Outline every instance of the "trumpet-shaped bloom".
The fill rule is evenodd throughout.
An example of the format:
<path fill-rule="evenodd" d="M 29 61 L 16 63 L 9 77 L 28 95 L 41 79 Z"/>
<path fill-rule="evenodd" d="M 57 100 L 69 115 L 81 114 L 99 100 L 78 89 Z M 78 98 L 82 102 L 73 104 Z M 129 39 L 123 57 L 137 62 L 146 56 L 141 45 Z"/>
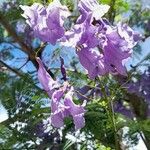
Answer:
<path fill-rule="evenodd" d="M 67 117 L 72 117 L 75 125 L 76 130 L 84 127 L 85 123 L 84 115 L 85 111 L 83 106 L 77 105 L 73 102 L 72 98 L 73 94 L 73 88 L 71 87 L 69 91 L 65 94 L 65 90 L 63 90 L 61 89 L 54 92 L 52 97 L 51 112 L 52 110 L 51 119 L 52 125 L 58 128 L 62 127 L 64 124 L 64 118 Z M 64 98 L 63 100 L 63 96 L 65 96 Z"/>
<path fill-rule="evenodd" d="M 97 31 L 98 33 L 98 28 L 95 26 L 94 26 L 87 21 L 82 24 L 80 25 L 84 27 L 81 28 L 83 29 L 82 32 L 80 39 L 77 43 L 77 46 L 82 46 L 90 48 L 94 48 L 94 47 L 98 46 L 99 42 L 99 40 L 96 36 Z"/>
<path fill-rule="evenodd" d="M 39 65 L 38 74 L 38 78 L 45 91 L 47 92 L 50 97 L 53 92 L 54 92 L 55 88 L 59 87 L 59 86 L 58 82 L 53 80 L 52 78 L 48 73 L 44 67 L 42 61 L 41 62 L 40 58 L 38 58 L 36 59 Z"/>
<path fill-rule="evenodd" d="M 43 5 L 36 3 L 29 7 L 30 6 L 21 6 L 22 10 L 23 8 L 24 14 L 22 15 L 26 20 L 26 21 L 34 31 L 34 35 L 40 39 L 45 42 L 49 42 L 54 45 L 56 44 L 57 40 L 58 40 L 63 37 L 65 31 L 63 27 L 64 19 L 68 17 L 70 14 L 67 8 L 67 7 L 61 5 L 59 1 L 57 0 L 55 0 L 51 3 L 50 3 L 48 7 L 44 7 Z"/>
<path fill-rule="evenodd" d="M 75 129 L 79 129 L 84 127 L 85 123 L 84 115 L 85 111 L 83 106 L 79 105 L 77 105 L 74 103 L 72 98 L 73 94 L 73 88 L 72 86 L 66 95 L 65 94 L 64 102 L 65 106 L 69 108 L 68 110 L 70 114 L 70 116 L 72 116 L 75 126 Z"/>
<path fill-rule="evenodd" d="M 62 97 L 63 98 L 65 90 L 63 89 L 59 89 L 61 90 L 57 90 L 53 93 L 52 97 L 51 108 L 51 122 L 53 126 L 59 128 L 63 126 L 64 124 L 64 118 L 67 117 L 67 113 L 66 112 L 68 108 L 64 106 L 61 102 Z"/>
<path fill-rule="evenodd" d="M 100 43 L 101 46 L 103 50 L 104 59 L 105 63 L 106 69 L 107 70 L 112 73 L 118 73 L 123 75 L 127 75 L 126 73 L 125 62 L 131 57 L 132 51 L 133 46 L 136 44 L 139 39 L 139 35 L 133 32 L 134 31 L 130 28 L 128 26 L 119 24 L 117 27 L 112 27 L 107 24 L 103 22 L 102 23 L 104 24 L 103 27 L 106 31 L 104 32 L 103 30 L 103 34 L 105 37 L 104 41 Z"/>
<path fill-rule="evenodd" d="M 79 60 L 82 65 L 88 72 L 90 78 L 93 79 L 98 75 L 104 75 L 106 72 L 104 64 L 103 56 L 97 51 L 93 49 L 83 48 L 77 51 L 77 52 L 79 59 Z"/>
<path fill-rule="evenodd" d="M 85 123 L 84 117 L 84 113 L 85 111 L 83 106 L 77 105 L 73 102 L 73 87 L 69 87 L 68 83 L 66 81 L 62 86 L 52 79 L 48 73 L 45 69 L 40 58 L 37 58 L 37 61 L 39 65 L 38 74 L 38 78 L 44 89 L 48 94 L 51 99 L 52 96 L 51 107 L 51 122 L 53 126 L 59 128 L 63 126 L 64 124 L 64 119 L 71 116 L 73 119 L 75 126 L 76 129 L 79 129 L 83 127 Z"/>

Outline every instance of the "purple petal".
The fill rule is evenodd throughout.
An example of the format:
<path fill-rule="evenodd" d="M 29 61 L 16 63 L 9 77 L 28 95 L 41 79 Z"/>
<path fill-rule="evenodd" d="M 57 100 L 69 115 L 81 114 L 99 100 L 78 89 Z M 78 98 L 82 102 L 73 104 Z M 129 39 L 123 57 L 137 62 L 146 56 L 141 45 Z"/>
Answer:
<path fill-rule="evenodd" d="M 64 60 L 61 56 L 60 58 L 61 64 L 61 71 L 63 78 L 62 78 L 65 82 L 67 80 L 66 75 L 66 70 L 64 66 Z"/>
<path fill-rule="evenodd" d="M 101 5 L 95 0 L 87 0 L 89 1 L 85 0 L 80 0 L 79 5 L 78 5 L 81 15 L 83 15 L 81 14 L 85 15 L 85 13 L 92 14 L 92 18 L 95 18 L 97 20 L 101 19 L 101 18 L 104 14 L 108 12 L 109 8 L 109 6 L 107 5 Z M 83 18 L 82 19 L 83 21 Z"/>
<path fill-rule="evenodd" d="M 85 123 L 84 115 L 85 111 L 83 106 L 77 105 L 73 102 L 72 98 L 73 94 L 73 88 L 69 89 L 71 90 L 66 94 L 64 101 L 65 106 L 70 108 L 67 110 L 71 113 L 70 114 L 73 118 L 75 126 L 75 129 L 79 129 L 83 127 L 84 127 Z"/>
<path fill-rule="evenodd" d="M 38 74 L 38 78 L 45 91 L 47 92 L 50 97 L 53 92 L 54 88 L 58 87 L 59 85 L 57 82 L 52 79 L 52 78 L 45 69 L 41 60 L 39 59 L 41 58 L 36 58 L 37 61 L 39 65 Z"/>
<path fill-rule="evenodd" d="M 51 115 L 51 122 L 54 127 L 59 128 L 63 126 L 64 124 L 64 120 L 63 122 L 64 119 L 62 115 L 62 112 L 60 111 L 56 112 L 55 113 Z"/>
<path fill-rule="evenodd" d="M 92 50 L 87 48 L 83 48 L 83 49 L 77 51 L 77 53 L 79 57 L 80 62 L 85 69 L 88 70 L 89 77 L 92 79 L 93 79 L 98 75 L 103 75 L 107 72 L 106 71 L 104 67 L 103 58 L 101 56 L 103 55 L 97 54 L 97 53 L 94 49 Z"/>
<path fill-rule="evenodd" d="M 57 40 L 58 40 L 63 37 L 64 33 L 64 26 L 63 28 L 64 19 L 70 15 L 69 11 L 68 10 L 65 6 L 62 6 L 60 2 L 56 0 L 54 0 L 48 7 L 42 6 L 44 5 L 38 4 L 36 3 L 29 7 L 30 6 L 21 6 L 21 7 L 24 11 L 23 17 L 25 17 L 26 21 L 30 26 L 33 30 L 35 37 L 36 37 L 45 42 L 49 42 L 54 45 L 56 44 Z"/>

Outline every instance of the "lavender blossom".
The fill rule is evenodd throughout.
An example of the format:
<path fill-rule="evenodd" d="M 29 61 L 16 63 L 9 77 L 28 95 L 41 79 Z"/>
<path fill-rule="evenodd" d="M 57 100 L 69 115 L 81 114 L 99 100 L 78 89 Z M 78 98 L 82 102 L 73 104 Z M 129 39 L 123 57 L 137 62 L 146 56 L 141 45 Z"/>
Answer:
<path fill-rule="evenodd" d="M 128 117 L 129 118 L 133 119 L 134 115 L 134 114 L 131 108 L 129 108 L 125 106 L 124 106 L 122 101 L 118 101 L 114 103 L 114 111 Z"/>
<path fill-rule="evenodd" d="M 107 10 L 104 5 L 105 11 L 101 10 L 99 10 L 104 12 L 98 17 L 97 17 L 95 11 L 93 8 L 98 8 L 103 7 L 98 4 L 95 0 L 85 1 L 86 0 L 81 0 L 79 3 L 79 9 L 81 13 L 76 23 L 73 28 L 69 31 L 66 32 L 64 40 L 62 43 L 65 46 L 71 46 L 77 49 L 77 54 L 79 58 L 79 60 L 82 65 L 88 72 L 90 78 L 93 79 L 97 76 L 100 75 L 104 75 L 108 73 L 116 74 L 120 74 L 125 76 L 127 75 L 125 66 L 125 62 L 130 58 L 132 53 L 132 49 L 140 38 L 140 36 L 129 27 L 125 24 L 123 24 L 119 23 L 116 27 L 111 26 L 109 22 L 105 19 L 100 18 L 109 10 Z"/>
<path fill-rule="evenodd" d="M 75 126 L 76 129 L 79 129 L 83 127 L 85 123 L 84 117 L 84 113 L 85 111 L 83 106 L 77 105 L 74 103 L 72 99 L 74 91 L 72 86 L 71 88 L 67 82 L 66 82 L 61 86 L 58 82 L 53 80 L 45 69 L 40 58 L 37 58 L 37 62 L 39 63 L 38 76 L 38 78 L 44 89 L 48 94 L 51 99 L 52 96 L 51 107 L 51 122 L 53 126 L 59 128 L 63 126 L 64 124 L 64 118 L 72 116 Z"/>
<path fill-rule="evenodd" d="M 65 6 L 62 6 L 58 0 L 55 0 L 51 3 L 50 3 L 48 7 L 44 7 L 43 5 L 36 3 L 29 7 L 30 6 L 19 6 L 23 9 L 24 13 L 22 16 L 26 19 L 26 21 L 33 30 L 34 31 L 34 35 L 39 38 L 43 41 L 45 42 L 49 42 L 54 45 L 56 44 L 57 40 L 63 37 L 64 33 L 63 23 L 65 18 L 67 18 L 70 14 L 68 10 Z"/>
<path fill-rule="evenodd" d="M 108 5 L 101 5 L 95 0 L 91 0 L 87 1 L 85 0 L 81 0 L 78 5 L 79 11 L 80 11 L 80 15 L 75 25 L 69 31 L 65 32 L 64 26 L 64 21 L 70 14 L 67 8 L 61 4 L 58 0 L 54 0 L 48 7 L 44 7 L 43 5 L 36 3 L 31 6 L 20 6 L 24 11 L 23 15 L 26 19 L 26 21 L 30 26 L 33 30 L 35 36 L 46 42 L 50 42 L 51 44 L 55 45 L 57 41 L 60 41 L 62 45 L 75 48 L 77 49 L 77 54 L 82 65 L 88 72 L 90 78 L 93 79 L 99 75 L 104 75 L 108 73 L 116 74 L 127 75 L 125 66 L 125 62 L 130 58 L 132 53 L 132 49 L 140 38 L 138 34 L 134 32 L 131 28 L 124 24 L 119 23 L 116 27 L 110 25 L 110 23 L 106 20 L 101 17 L 108 11 L 109 7 Z M 61 69 L 65 77 L 65 71 L 62 64 Z"/>
<path fill-rule="evenodd" d="M 115 27 L 108 25 L 109 24 L 103 21 L 105 20 L 101 20 L 101 24 L 103 24 L 103 29 L 101 25 L 100 28 L 100 30 L 103 34 L 104 39 L 100 41 L 100 46 L 103 50 L 105 66 L 106 66 L 106 70 L 114 74 L 114 73 L 118 73 L 122 75 L 127 75 L 126 73 L 125 62 L 130 58 L 132 53 L 132 49 L 139 39 L 139 35 L 138 35 L 130 28 L 127 25 L 123 24 L 124 25 L 119 24 Z"/>
<path fill-rule="evenodd" d="M 51 121 L 53 126 L 59 128 L 63 126 L 64 125 L 64 121 L 63 121 L 66 116 L 67 118 L 67 112 L 66 112 L 68 108 L 69 107 L 67 107 L 60 102 L 62 97 L 63 97 L 65 91 L 64 89 L 60 89 L 60 90 L 55 91 L 52 96 L 51 111 Z"/>
<path fill-rule="evenodd" d="M 82 65 L 86 70 L 87 68 L 88 73 L 90 78 L 93 79 L 97 76 L 100 75 L 104 75 L 106 72 L 104 64 L 104 60 L 102 55 L 93 49 L 84 48 L 82 49 L 77 51 L 78 57 L 79 55 L 79 60 Z"/>
<path fill-rule="evenodd" d="M 39 65 L 38 74 L 38 78 L 44 89 L 48 94 L 50 96 L 51 96 L 55 89 L 56 88 L 59 86 L 58 82 L 53 80 L 52 78 L 45 69 L 41 60 L 39 59 L 41 58 L 36 58 L 37 61 Z"/>
<path fill-rule="evenodd" d="M 90 48 L 94 48 L 95 47 L 99 44 L 99 40 L 96 36 L 96 35 L 94 34 L 98 32 L 98 28 L 97 27 L 92 25 L 93 24 L 90 24 L 88 20 L 87 21 L 80 25 L 81 27 L 82 25 L 82 33 L 80 39 L 77 43 L 77 46 L 81 46 L 82 48 L 82 46 Z"/>
<path fill-rule="evenodd" d="M 73 91 L 73 87 L 71 87 L 67 93 L 68 94 L 64 94 L 65 90 L 63 89 L 58 90 L 54 92 L 52 98 L 52 102 L 51 106 L 52 110 L 51 119 L 52 125 L 58 128 L 62 127 L 64 124 L 64 118 L 67 117 L 71 116 L 73 119 L 75 126 L 75 128 L 76 130 L 84 127 L 85 123 L 84 114 L 85 111 L 83 106 L 77 105 L 73 102 L 72 97 L 74 92 Z M 64 95 L 65 95 L 64 100 L 62 100 L 63 96 Z"/>
<path fill-rule="evenodd" d="M 78 20 L 77 22 L 80 23 L 84 21 L 90 14 L 92 20 L 94 18 L 97 20 L 101 19 L 101 18 L 104 14 L 108 12 L 109 8 L 109 6 L 107 5 L 101 5 L 95 0 L 87 0 L 89 1 L 85 0 L 81 0 L 79 3 L 78 8 L 79 6 L 79 10 L 81 14 L 81 15 Z"/>
<path fill-rule="evenodd" d="M 64 103 L 67 108 L 68 106 L 68 110 L 70 114 L 73 118 L 75 126 L 75 128 L 76 130 L 84 127 L 85 123 L 84 114 L 85 113 L 84 106 L 77 105 L 73 102 L 72 98 L 73 94 L 73 88 L 72 86 L 66 95 L 65 94 Z"/>

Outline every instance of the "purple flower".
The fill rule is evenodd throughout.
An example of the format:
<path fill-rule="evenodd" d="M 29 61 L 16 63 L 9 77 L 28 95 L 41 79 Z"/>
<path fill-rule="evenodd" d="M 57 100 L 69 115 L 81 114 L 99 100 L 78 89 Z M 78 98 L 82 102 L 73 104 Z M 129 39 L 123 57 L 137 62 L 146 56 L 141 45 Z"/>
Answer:
<path fill-rule="evenodd" d="M 43 40 L 45 41 L 49 41 L 50 43 L 54 45 L 58 39 L 61 39 L 59 38 L 63 37 L 64 33 L 64 29 L 62 25 L 60 23 L 60 15 L 61 11 L 57 8 L 52 8 L 54 9 L 50 10 L 48 17 L 46 18 L 46 22 L 47 30 L 42 30 L 48 33 L 45 33 L 46 36 L 45 37 Z"/>
<path fill-rule="evenodd" d="M 53 126 L 59 128 L 63 126 L 64 124 L 64 118 L 71 116 L 73 118 L 76 130 L 77 129 L 79 129 L 83 127 L 85 123 L 84 117 L 84 113 L 85 111 L 83 106 L 77 105 L 73 103 L 72 97 L 74 92 L 73 91 L 73 87 L 69 87 L 69 84 L 66 82 L 61 86 L 58 82 L 53 80 L 45 69 L 40 58 L 36 58 L 37 61 L 39 65 L 38 74 L 38 78 L 44 89 L 48 94 L 51 99 L 52 96 L 51 107 L 51 122 Z"/>
<path fill-rule="evenodd" d="M 117 26 L 118 33 L 120 36 L 121 37 L 126 41 L 127 41 L 128 44 L 128 48 L 132 49 L 137 43 L 138 41 L 142 39 L 141 35 L 138 33 L 134 31 L 126 24 L 119 23 Z"/>
<path fill-rule="evenodd" d="M 59 1 L 55 0 L 47 7 L 47 8 L 40 4 L 36 3 L 29 7 L 30 6 L 22 6 L 20 7 L 24 10 L 24 14 L 22 15 L 26 20 L 26 21 L 34 31 L 34 35 L 40 39 L 45 42 L 49 42 L 54 45 L 56 44 L 57 40 L 58 40 L 63 37 L 64 33 L 63 23 L 65 18 L 69 16 L 70 14 L 67 8 L 66 7 L 61 5 Z"/>
<path fill-rule="evenodd" d="M 62 41 L 62 45 L 70 47 L 74 47 L 81 46 L 92 48 L 97 46 L 99 42 L 99 41 L 96 37 L 96 33 L 98 32 L 98 28 L 92 24 L 93 19 L 99 19 L 108 11 L 109 7 L 108 5 L 99 5 L 97 1 L 95 0 L 91 0 L 87 1 L 85 0 L 81 0 L 79 3 L 78 7 L 81 14 L 77 20 L 76 24 L 71 29 L 71 30 L 66 32 L 65 35 L 65 36 Z"/>
<path fill-rule="evenodd" d="M 118 73 L 122 75 L 128 75 L 126 73 L 125 62 L 130 58 L 132 53 L 132 49 L 139 39 L 140 39 L 138 34 L 136 33 L 129 27 L 125 24 L 119 24 L 115 27 L 111 26 L 107 20 L 106 19 L 94 20 L 94 22 L 90 22 L 90 20 L 91 16 L 87 16 L 85 20 L 81 24 L 77 24 L 69 31 L 65 34 L 65 38 L 66 38 L 64 43 L 62 42 L 64 46 L 71 46 L 76 48 L 77 50 L 77 55 L 79 56 L 79 60 L 82 65 L 88 72 L 90 78 L 93 79 L 97 76 L 100 75 L 104 75 L 107 73 L 118 74 Z M 99 51 L 94 49 L 97 49 L 98 46 L 99 50 Z"/>
<path fill-rule="evenodd" d="M 114 73 L 118 72 L 119 73 L 122 75 L 127 75 L 126 73 L 126 69 L 124 65 L 123 60 L 127 59 L 127 58 L 131 55 L 125 52 L 121 52 L 118 45 L 114 45 L 110 42 L 108 40 L 107 44 L 108 45 L 104 47 L 104 56 L 105 66 L 108 68 L 106 69 L 110 71 L 108 72 Z"/>
<path fill-rule="evenodd" d="M 134 115 L 134 114 L 131 108 L 126 108 L 128 107 L 124 106 L 122 101 L 118 101 L 114 103 L 114 111 L 128 117 L 132 119 L 133 119 Z"/>
<path fill-rule="evenodd" d="M 87 20 L 80 24 L 84 26 L 79 42 L 77 42 L 77 49 L 79 46 L 79 50 L 81 46 L 81 50 L 77 51 L 77 53 L 79 57 L 80 62 L 83 66 L 84 68 L 88 70 L 89 77 L 92 79 L 96 77 L 98 75 L 103 75 L 109 72 L 115 74 L 119 73 L 119 74 L 123 75 L 127 75 L 126 73 L 125 62 L 131 57 L 132 49 L 140 38 L 140 36 L 129 27 L 125 24 L 119 24 L 115 27 L 110 26 L 109 22 L 107 20 L 103 19 L 98 20 L 94 20 L 94 24 L 90 24 L 87 17 Z M 100 49 L 101 49 L 99 53 L 93 53 L 91 52 L 90 48 L 94 48 L 98 46 L 98 44 Z"/>
<path fill-rule="evenodd" d="M 79 12 L 80 10 L 81 15 L 78 20 L 78 21 L 76 22 L 81 23 L 90 15 L 93 22 L 93 18 L 95 18 L 97 20 L 101 19 L 101 18 L 104 14 L 108 12 L 109 8 L 109 6 L 107 5 L 101 5 L 95 0 L 87 0 L 89 1 L 85 0 L 80 0 L 78 7 L 79 7 Z"/>
<path fill-rule="evenodd" d="M 66 31 L 64 36 L 61 40 L 61 45 L 68 47 L 76 48 L 78 42 L 79 42 L 84 30 L 84 26 L 77 24 L 75 24 L 73 28 L 70 29 L 72 30 Z"/>
<path fill-rule="evenodd" d="M 84 127 L 85 123 L 84 114 L 85 111 L 83 106 L 77 105 L 72 101 L 73 92 L 73 88 L 71 87 L 67 93 L 65 95 L 66 87 L 65 90 L 63 89 L 58 90 L 53 93 L 52 98 L 51 110 L 52 112 L 51 117 L 51 121 L 53 126 L 59 128 L 63 126 L 64 124 L 64 118 L 67 117 L 71 116 L 73 119 L 75 126 L 75 128 L 76 130 Z M 63 100 L 63 98 L 64 94 L 65 96 Z"/>
<path fill-rule="evenodd" d="M 20 6 L 24 11 L 23 16 L 26 18 L 27 22 L 33 30 L 35 36 L 40 38 L 42 41 L 49 42 L 54 45 L 58 41 L 60 41 L 62 45 L 70 47 L 76 48 L 79 59 L 82 65 L 88 72 L 90 78 L 93 79 L 99 75 L 104 75 L 107 73 L 111 73 L 116 74 L 118 73 L 122 75 L 127 75 L 126 73 L 125 62 L 131 57 L 132 49 L 140 38 L 138 34 L 136 33 L 129 27 L 125 24 L 119 24 L 115 27 L 111 26 L 109 22 L 105 19 L 100 18 L 108 11 L 109 7 L 108 5 L 101 5 L 95 0 L 80 0 L 78 7 L 81 14 L 77 20 L 76 24 L 69 31 L 65 32 L 64 26 L 64 21 L 70 14 L 67 8 L 61 4 L 58 0 L 54 0 L 48 7 L 44 7 L 43 5 L 35 3 L 31 7 L 27 6 Z M 62 74 L 66 77 L 65 73 L 66 74 L 62 63 L 61 68 Z"/>
<path fill-rule="evenodd" d="M 61 103 L 61 99 L 64 95 L 64 91 L 65 93 L 64 89 L 60 89 L 60 90 L 55 91 L 52 96 L 51 111 L 51 122 L 53 126 L 59 128 L 63 126 L 64 124 L 64 118 L 68 116 L 67 115 L 68 113 L 66 112 L 68 108 L 69 107 L 67 107 Z"/>
<path fill-rule="evenodd" d="M 97 31 L 98 33 L 98 28 L 89 23 L 89 21 L 87 21 L 82 24 L 81 25 L 83 30 L 79 41 L 77 42 L 77 46 L 82 46 L 90 48 L 94 48 L 94 47 L 98 46 L 99 42 L 99 40 L 96 36 Z"/>
<path fill-rule="evenodd" d="M 35 3 L 31 6 L 22 6 L 22 5 L 20 6 L 21 8 L 24 12 L 22 15 L 26 20 L 27 24 L 29 24 L 29 26 L 33 28 L 37 26 L 40 21 L 42 21 L 43 18 L 46 14 L 46 10 L 44 6 L 40 4 L 36 3 Z M 42 22 L 41 23 L 42 25 Z"/>
<path fill-rule="evenodd" d="M 116 27 L 112 27 L 103 22 L 104 23 L 105 33 L 105 38 L 100 44 L 103 50 L 104 56 L 105 65 L 108 71 L 112 73 L 118 73 L 122 75 L 127 75 L 126 72 L 125 63 L 131 56 L 133 46 L 136 44 L 138 39 L 136 33 L 134 33 L 132 29 L 125 25 L 120 25 L 120 24 Z"/>
<path fill-rule="evenodd" d="M 53 92 L 54 92 L 55 88 L 57 88 L 59 86 L 58 82 L 53 80 L 52 78 L 45 69 L 41 60 L 39 59 L 41 58 L 36 58 L 37 61 L 39 65 L 38 74 L 38 78 L 45 91 L 47 92 L 50 97 Z"/>
<path fill-rule="evenodd" d="M 77 105 L 73 102 L 72 98 L 73 94 L 73 87 L 71 87 L 69 91 L 65 96 L 64 101 L 65 106 L 69 108 L 68 110 L 74 121 L 75 127 L 76 130 L 84 127 L 85 123 L 84 115 L 85 111 L 83 106 Z"/>
<path fill-rule="evenodd" d="M 103 56 L 97 51 L 93 49 L 83 48 L 77 51 L 77 52 L 79 59 L 79 60 L 82 65 L 88 72 L 90 78 L 93 79 L 97 76 L 100 75 L 104 75 L 106 72 L 104 64 Z"/>

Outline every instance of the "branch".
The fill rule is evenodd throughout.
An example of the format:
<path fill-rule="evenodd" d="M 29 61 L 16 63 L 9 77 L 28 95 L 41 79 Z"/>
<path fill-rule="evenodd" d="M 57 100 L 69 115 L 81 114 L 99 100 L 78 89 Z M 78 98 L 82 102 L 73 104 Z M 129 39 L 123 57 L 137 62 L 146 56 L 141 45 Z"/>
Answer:
<path fill-rule="evenodd" d="M 13 68 L 12 68 L 8 65 L 2 61 L 0 59 L 0 64 L 5 67 L 12 72 L 19 76 L 19 77 L 23 77 L 23 76 L 20 72 Z"/>
<path fill-rule="evenodd" d="M 38 64 L 35 58 L 36 57 L 36 53 L 31 48 L 27 46 L 21 38 L 21 37 L 18 36 L 15 31 L 11 26 L 8 21 L 7 21 L 5 16 L 3 16 L 3 15 L 0 11 L 0 22 L 12 37 L 20 46 L 22 51 L 26 53 L 28 55 L 29 59 L 34 65 L 38 70 Z M 52 78 L 54 78 L 54 74 L 49 70 L 47 70 L 49 74 L 50 74 Z M 41 50 L 45 47 L 45 43 L 44 45 L 41 49 Z"/>
<path fill-rule="evenodd" d="M 27 59 L 26 61 L 18 70 L 22 69 L 28 62 L 30 60 Z"/>
<path fill-rule="evenodd" d="M 0 11 L 0 22 L 8 32 L 13 39 L 20 45 L 22 51 L 26 53 L 28 55 L 29 59 L 30 60 L 31 60 L 33 64 L 34 64 L 36 68 L 38 68 L 38 64 L 35 59 L 35 53 L 31 48 L 27 46 L 21 38 L 21 37 L 18 36 L 15 31 L 11 26 L 8 21 L 7 21 L 5 16 L 3 16 L 3 15 Z"/>
<path fill-rule="evenodd" d="M 14 73 L 18 76 L 22 78 L 23 78 L 27 77 L 22 73 L 21 73 L 17 70 L 13 68 L 12 68 L 8 65 L 7 64 L 0 60 L 0 65 L 1 65 L 5 67 L 9 70 Z M 33 82 L 33 84 L 35 87 L 37 89 L 43 92 L 43 90 L 41 88 L 37 86 L 35 82 Z M 31 83 L 31 80 L 26 80 L 30 83 Z M 29 79 L 29 78 L 28 77 L 28 79 Z M 30 77 L 30 79 L 31 79 L 31 78 Z"/>
<path fill-rule="evenodd" d="M 133 71 L 138 67 L 145 61 L 149 59 L 150 59 L 150 53 L 148 53 L 143 59 L 134 66 L 130 66 L 134 69 L 131 69 L 130 73 L 131 72 Z"/>

